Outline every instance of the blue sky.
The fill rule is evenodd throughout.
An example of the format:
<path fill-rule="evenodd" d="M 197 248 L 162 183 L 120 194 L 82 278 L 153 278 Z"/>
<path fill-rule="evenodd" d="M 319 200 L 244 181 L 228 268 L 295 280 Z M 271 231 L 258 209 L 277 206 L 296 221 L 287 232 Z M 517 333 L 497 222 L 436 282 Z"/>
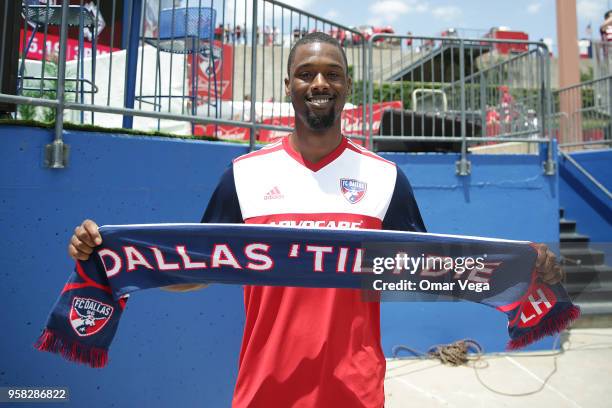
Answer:
<path fill-rule="evenodd" d="M 533 40 L 549 38 L 556 45 L 556 27 L 555 0 L 463 0 L 459 1 L 439 0 L 279 0 L 315 14 L 320 15 L 342 24 L 355 26 L 364 24 L 391 25 L 397 33 L 405 34 L 409 30 L 415 35 L 438 35 L 442 31 L 450 27 L 487 30 L 495 26 L 506 26 L 513 29 L 527 32 Z M 585 29 L 591 21 L 594 37 L 598 37 L 599 31 L 605 11 L 612 7 L 612 0 L 576 0 L 578 17 L 578 37 L 587 37 Z"/>

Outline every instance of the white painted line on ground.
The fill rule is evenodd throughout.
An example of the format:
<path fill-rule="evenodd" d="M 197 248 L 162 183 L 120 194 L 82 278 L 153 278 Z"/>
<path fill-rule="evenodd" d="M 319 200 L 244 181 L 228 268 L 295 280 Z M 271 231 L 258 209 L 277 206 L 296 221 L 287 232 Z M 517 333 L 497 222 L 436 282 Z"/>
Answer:
<path fill-rule="evenodd" d="M 438 396 L 429 392 L 428 391 L 417 386 L 412 383 L 411 382 L 400 377 L 392 377 L 391 380 L 396 380 L 417 391 L 432 399 L 433 399 L 442 404 L 446 406 L 452 407 L 456 406 Z"/>
<path fill-rule="evenodd" d="M 544 383 L 544 381 L 531 371 L 517 361 L 511 357 L 507 356 L 505 358 L 513 364 L 524 371 L 532 377 L 541 383 Z M 568 397 L 564 394 L 548 383 L 546 383 L 544 388 L 547 388 L 555 393 L 565 400 L 569 402 L 574 406 L 578 408 L 583 408 L 578 403 Z"/>

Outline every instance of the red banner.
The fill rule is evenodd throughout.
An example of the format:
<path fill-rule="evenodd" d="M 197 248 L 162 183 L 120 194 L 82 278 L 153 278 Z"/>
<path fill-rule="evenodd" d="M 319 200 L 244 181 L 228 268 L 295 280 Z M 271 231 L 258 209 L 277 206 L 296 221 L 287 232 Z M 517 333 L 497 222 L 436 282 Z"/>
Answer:
<path fill-rule="evenodd" d="M 226 140 L 242 140 L 247 141 L 249 140 L 250 128 L 222 125 L 207 124 L 209 125 L 195 125 L 194 130 L 194 136 L 206 136 L 215 137 L 219 139 Z"/>
<path fill-rule="evenodd" d="M 45 53 L 48 60 L 51 55 L 59 56 L 59 36 L 48 33 L 45 41 L 44 32 L 37 32 L 33 38 L 27 53 L 26 58 L 32 60 L 42 60 L 43 56 L 43 51 L 46 47 Z M 79 49 L 79 43 L 77 39 L 67 38 L 66 61 L 77 60 Z M 93 53 L 92 48 L 92 42 L 84 41 L 83 45 L 85 58 L 91 57 Z M 110 53 L 111 48 L 104 45 L 96 44 L 96 51 L 97 55 Z M 23 53 L 24 42 L 23 35 L 23 28 L 20 31 L 20 54 Z M 26 41 L 29 41 L 31 34 L 28 30 Z M 113 51 L 119 51 L 119 48 L 114 48 Z"/>
<path fill-rule="evenodd" d="M 210 64 L 210 55 L 195 54 L 197 64 L 196 68 L 197 84 L 197 93 L 199 104 L 208 104 L 211 98 L 211 103 L 218 99 L 225 100 L 232 100 L 232 84 L 233 60 L 233 46 L 228 44 L 223 44 L 219 41 L 214 41 L 212 53 L 214 63 Z M 188 59 L 188 68 L 189 88 L 190 96 L 192 93 L 192 70 L 191 65 L 193 61 L 194 55 L 190 55 Z"/>
<path fill-rule="evenodd" d="M 288 135 L 291 132 L 272 130 L 263 129 L 259 131 L 258 140 L 261 142 L 271 142 L 277 139 Z M 294 127 L 295 121 L 293 116 L 282 116 L 280 117 L 268 118 L 263 120 L 263 123 L 269 125 L 290 127 Z"/>

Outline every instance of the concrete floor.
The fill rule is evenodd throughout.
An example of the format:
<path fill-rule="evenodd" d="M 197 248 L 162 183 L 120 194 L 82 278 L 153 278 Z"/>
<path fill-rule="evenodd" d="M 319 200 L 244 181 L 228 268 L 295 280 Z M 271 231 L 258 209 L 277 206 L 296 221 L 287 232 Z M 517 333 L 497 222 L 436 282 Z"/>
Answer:
<path fill-rule="evenodd" d="M 412 359 L 388 360 L 385 384 L 386 398 L 386 408 L 423 407 L 518 407 L 522 408 L 541 407 L 612 407 L 612 328 L 573 329 L 563 336 L 561 352 L 527 353 L 515 353 L 487 355 L 477 362 L 470 362 L 468 366 L 452 367 L 443 365 L 437 360 L 430 359 L 424 360 Z M 509 396 L 504 394 L 531 394 L 520 396 Z"/>

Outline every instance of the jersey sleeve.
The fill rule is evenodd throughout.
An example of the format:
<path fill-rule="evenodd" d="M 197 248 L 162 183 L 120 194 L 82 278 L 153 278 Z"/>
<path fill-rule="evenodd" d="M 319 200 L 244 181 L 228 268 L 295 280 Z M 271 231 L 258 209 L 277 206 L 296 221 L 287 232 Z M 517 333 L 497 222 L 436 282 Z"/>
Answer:
<path fill-rule="evenodd" d="M 237 194 L 234 177 L 233 166 L 230 166 L 223 174 L 209 202 L 201 221 L 203 223 L 243 223 L 243 219 Z"/>
<path fill-rule="evenodd" d="M 422 232 L 427 232 L 424 224 L 410 184 L 407 178 L 401 169 L 396 166 L 397 170 L 397 174 L 395 186 L 391 201 L 386 214 L 383 220 L 382 229 L 387 230 Z"/>

